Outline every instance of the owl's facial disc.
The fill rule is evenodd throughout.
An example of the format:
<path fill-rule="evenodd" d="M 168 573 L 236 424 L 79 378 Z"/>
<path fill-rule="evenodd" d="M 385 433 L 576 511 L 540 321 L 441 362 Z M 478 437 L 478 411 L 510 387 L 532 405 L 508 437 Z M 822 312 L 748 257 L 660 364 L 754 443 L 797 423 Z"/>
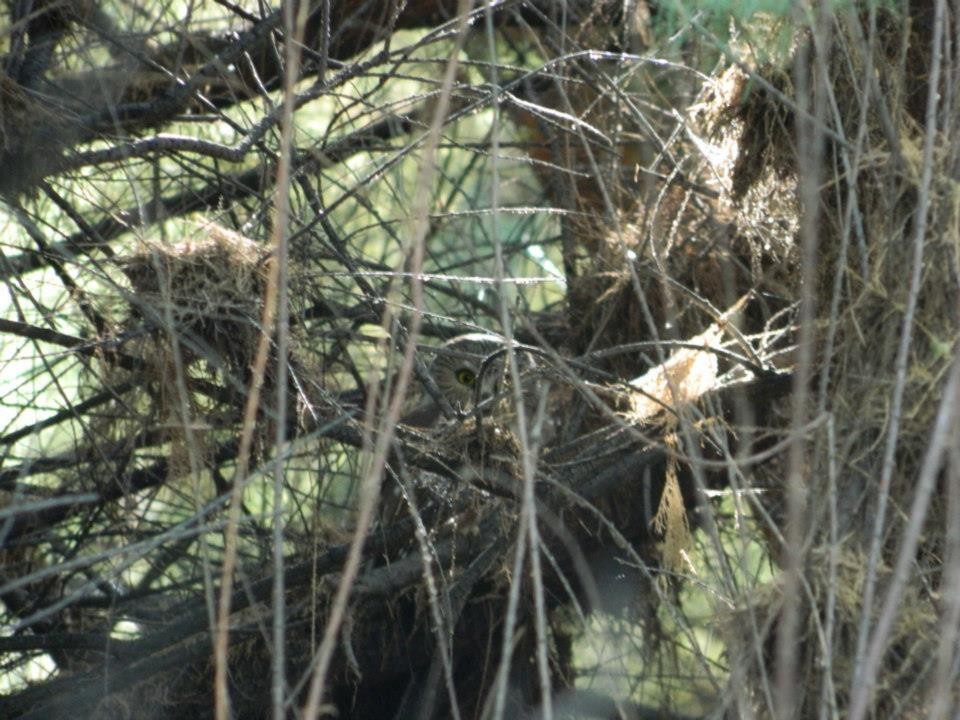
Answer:
<path fill-rule="evenodd" d="M 501 370 L 495 366 L 486 369 L 482 376 L 476 366 L 461 365 L 453 371 L 454 386 L 451 390 L 450 397 L 464 411 L 471 409 L 476 403 L 488 401 L 496 396 L 499 383 L 497 373 Z"/>

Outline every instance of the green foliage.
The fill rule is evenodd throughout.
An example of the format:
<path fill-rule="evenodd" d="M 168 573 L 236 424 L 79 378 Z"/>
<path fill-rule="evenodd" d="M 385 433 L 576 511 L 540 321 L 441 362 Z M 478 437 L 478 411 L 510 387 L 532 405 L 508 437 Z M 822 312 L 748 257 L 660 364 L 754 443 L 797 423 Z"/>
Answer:
<path fill-rule="evenodd" d="M 900 13 L 900 4 L 889 0 L 869 0 L 863 3 L 852 0 L 826 0 L 812 5 L 788 0 L 701 0 L 694 2 L 667 0 L 658 4 L 652 19 L 654 32 L 659 41 L 657 52 L 671 52 L 676 48 L 686 49 L 685 58 L 694 58 L 700 68 L 706 70 L 719 58 L 715 55 L 702 49 L 690 53 L 691 47 L 704 43 L 718 52 L 725 59 L 742 59 L 747 48 L 758 64 L 787 62 L 790 49 L 798 31 L 816 27 L 827 17 L 855 12 L 865 12 L 870 8 Z"/>

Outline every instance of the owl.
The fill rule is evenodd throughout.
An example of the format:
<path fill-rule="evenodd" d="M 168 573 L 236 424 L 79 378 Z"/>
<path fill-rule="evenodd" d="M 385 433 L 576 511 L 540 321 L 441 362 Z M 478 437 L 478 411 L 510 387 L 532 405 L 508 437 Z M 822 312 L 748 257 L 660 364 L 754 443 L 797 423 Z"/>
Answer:
<path fill-rule="evenodd" d="M 429 372 L 443 396 L 456 411 L 469 412 L 477 400 L 482 402 L 496 396 L 502 384 L 505 365 L 505 353 L 495 357 L 484 367 L 484 361 L 505 348 L 505 341 L 500 336 L 482 333 L 470 333 L 453 338 L 438 348 L 436 356 L 429 367 Z M 402 421 L 406 424 L 418 427 L 432 427 L 443 417 L 439 404 L 428 393 L 424 392 L 411 400 L 409 410 L 405 413 Z"/>

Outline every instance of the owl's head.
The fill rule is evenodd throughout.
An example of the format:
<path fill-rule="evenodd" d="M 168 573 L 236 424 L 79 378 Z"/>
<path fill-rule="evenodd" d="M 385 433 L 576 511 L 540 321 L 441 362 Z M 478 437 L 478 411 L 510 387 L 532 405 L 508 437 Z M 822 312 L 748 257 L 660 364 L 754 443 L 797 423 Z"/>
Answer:
<path fill-rule="evenodd" d="M 498 396 L 509 398 L 510 393 L 505 393 L 505 370 L 507 363 L 504 338 L 489 333 L 472 333 L 454 337 L 435 350 L 435 356 L 429 367 L 429 373 L 443 397 L 458 412 L 471 412 L 478 400 L 482 402 Z M 423 392 L 417 396 L 411 397 L 402 418 L 404 424 L 420 427 L 432 427 L 442 418 L 442 412 L 438 403 L 428 393 Z M 521 373 L 527 373 L 537 365 L 529 352 L 519 352 L 517 356 Z M 491 407 L 490 412 L 497 411 Z"/>
<path fill-rule="evenodd" d="M 485 360 L 504 347 L 504 340 L 495 334 L 474 333 L 455 337 L 436 349 L 434 358 L 429 367 L 429 373 L 443 397 L 456 411 L 467 412 L 472 409 L 478 396 L 481 401 L 496 395 L 503 375 L 504 361 L 500 355 L 484 366 Z M 440 404 L 420 387 L 420 392 L 408 398 L 408 404 L 402 419 L 402 423 L 418 427 L 432 427 L 442 418 Z"/>
<path fill-rule="evenodd" d="M 503 374 L 504 361 L 502 356 L 494 359 L 484 368 L 485 360 L 504 347 L 504 340 L 495 334 L 473 333 L 459 336 L 450 340 L 440 347 L 430 367 L 430 372 L 439 389 L 454 408 L 464 411 L 471 409 L 477 397 L 482 400 L 495 396 Z"/>

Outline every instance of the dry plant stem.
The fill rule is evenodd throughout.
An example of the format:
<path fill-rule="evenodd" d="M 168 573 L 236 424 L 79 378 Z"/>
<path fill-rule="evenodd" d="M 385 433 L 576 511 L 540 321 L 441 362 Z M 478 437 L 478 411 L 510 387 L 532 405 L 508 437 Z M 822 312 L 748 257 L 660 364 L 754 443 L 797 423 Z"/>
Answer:
<path fill-rule="evenodd" d="M 837 570 L 840 546 L 838 521 L 837 462 L 834 416 L 829 416 L 826 426 L 828 461 L 828 482 L 827 495 L 829 534 L 827 595 L 824 611 L 825 617 L 823 623 L 824 644 L 823 651 L 823 683 L 821 689 L 821 699 L 820 716 L 821 720 L 836 720 L 838 716 L 835 687 L 833 683 L 833 639 L 836 609 Z"/>
<path fill-rule="evenodd" d="M 507 354 L 516 414 L 516 428 L 520 446 L 523 490 L 522 494 L 520 531 L 518 535 L 513 577 L 508 604 L 508 617 L 505 623 L 496 687 L 495 720 L 501 720 L 504 711 L 513 637 L 523 569 L 524 543 L 529 541 L 531 578 L 531 586 L 534 597 L 537 669 L 541 694 L 542 714 L 545 720 L 552 720 L 552 703 L 548 651 L 548 628 L 543 588 L 539 533 L 536 516 L 535 485 L 536 463 L 528 430 L 520 371 L 513 342 L 513 333 L 508 299 L 503 291 L 505 272 L 503 249 L 498 223 L 499 191 L 499 178 L 498 167 L 500 128 L 500 89 L 497 76 L 495 32 L 491 1 L 487 0 L 485 11 L 485 28 L 491 61 L 490 67 L 492 92 L 493 126 L 491 132 L 491 218 L 495 255 L 495 284 L 497 288 L 502 332 L 507 341 Z"/>
<path fill-rule="evenodd" d="M 815 296 L 819 230 L 820 182 L 823 170 L 823 123 L 827 77 L 818 72 L 816 78 L 810 77 L 808 52 L 820 53 L 828 49 L 808 48 L 797 53 L 794 71 L 798 105 L 804 112 L 797 122 L 798 169 L 802 212 L 801 223 L 801 289 L 798 348 L 791 407 L 791 435 L 793 442 L 788 452 L 786 487 L 786 517 L 781 619 L 776 637 L 775 701 L 774 716 L 783 720 L 794 716 L 797 690 L 797 646 L 801 576 L 803 562 L 806 508 L 804 468 L 807 444 L 803 429 L 807 421 L 816 315 Z M 811 22 L 828 26 L 831 16 L 828 9 L 817 15 L 811 8 Z M 811 27 L 812 34 L 823 28 Z M 813 108 L 807 112 L 812 99 Z"/>
<path fill-rule="evenodd" d="M 833 281 L 826 339 L 822 358 L 818 392 L 817 413 L 825 413 L 827 404 L 831 365 L 839 322 L 841 302 L 844 296 L 843 284 L 848 272 L 847 262 L 851 233 L 855 231 L 861 246 L 861 277 L 867 278 L 868 272 L 867 264 L 868 260 L 863 239 L 862 219 L 857 192 L 861 160 L 868 130 L 867 117 L 871 107 L 869 87 L 870 80 L 873 76 L 873 42 L 864 49 L 866 53 L 864 82 L 859 101 L 860 105 L 856 138 L 853 143 L 852 152 L 846 147 L 839 148 L 838 152 L 847 186 L 847 190 L 840 244 Z M 839 133 L 843 133 L 842 117 L 832 87 L 827 86 L 831 112 Z M 818 71 L 829 78 L 829 68 L 826 61 L 827 53 L 818 51 L 817 56 Z M 859 19 L 850 18 L 847 25 L 856 27 L 859 33 Z M 875 13 L 874 3 L 870 3 L 870 14 Z M 814 34 L 814 43 L 818 35 Z"/>
<path fill-rule="evenodd" d="M 202 517 L 200 505 L 201 496 L 199 479 L 203 463 L 194 428 L 194 420 L 191 413 L 189 391 L 187 387 L 185 366 L 183 361 L 181 344 L 176 336 L 176 322 L 173 316 L 174 300 L 170 295 L 168 283 L 163 283 L 161 290 L 164 294 L 163 315 L 174 365 L 174 376 L 183 432 L 187 443 L 191 477 L 194 491 L 195 510 L 198 517 Z M 200 541 L 205 597 L 210 628 L 216 627 L 217 615 L 215 593 L 207 534 L 200 534 Z M 155 269 L 159 277 L 165 277 L 158 258 L 154 256 Z"/>
<path fill-rule="evenodd" d="M 503 720 L 505 711 L 510 663 L 514 642 L 514 632 L 517 622 L 517 613 L 525 555 L 527 546 L 523 539 L 528 534 L 526 526 L 530 519 L 528 514 L 521 511 L 519 525 L 515 539 L 515 550 L 511 576 L 513 580 L 510 584 L 500 652 L 500 663 L 498 667 L 494 688 L 495 692 L 494 710 L 492 716 L 494 720 Z"/>
<path fill-rule="evenodd" d="M 301 41 L 306 18 L 303 6 L 295 24 L 292 14 L 293 5 L 285 2 L 283 11 L 290 41 L 286 43 L 286 66 L 284 74 L 284 98 L 282 112 L 281 146 L 276 179 L 275 220 L 271 242 L 274 251 L 270 260 L 261 323 L 261 332 L 252 371 L 251 384 L 245 409 L 236 470 L 234 474 L 225 543 L 224 558 L 214 648 L 215 684 L 215 720 L 229 720 L 231 714 L 227 683 L 230 610 L 236 561 L 238 532 L 242 495 L 247 479 L 252 441 L 274 326 L 278 311 L 286 312 L 286 307 L 278 308 L 279 284 L 286 271 L 280 267 L 286 258 L 285 240 L 287 229 L 293 112 L 292 102 L 294 85 L 299 74 Z M 283 651 L 282 572 L 277 574 L 281 595 L 274 608 L 275 617 L 274 630 L 276 634 L 276 613 L 280 616 L 280 640 L 275 639 L 274 653 L 280 647 L 280 700 L 278 705 L 274 689 L 273 705 L 276 718 L 283 718 L 282 687 Z M 281 414 L 277 434 L 283 434 Z M 278 384 L 278 392 L 283 393 L 285 384 Z M 284 357 L 279 355 L 278 363 L 284 367 Z M 282 541 L 274 552 L 282 552 Z"/>
<path fill-rule="evenodd" d="M 287 396 L 287 361 L 289 342 L 289 299 L 288 294 L 289 264 L 289 189 L 291 172 L 295 100 L 295 82 L 299 72 L 300 54 L 299 49 L 305 30 L 307 18 L 307 3 L 299 3 L 297 17 L 293 16 L 294 4 L 289 2 L 283 6 L 286 35 L 295 41 L 284 44 L 288 71 L 284 76 L 284 95 L 281 113 L 281 148 L 277 177 L 278 192 L 275 200 L 272 244 L 275 249 L 274 261 L 278 269 L 277 327 L 276 432 L 274 446 L 273 512 L 272 523 L 273 584 L 271 701 L 274 720 L 284 720 L 286 716 L 284 698 L 286 684 L 284 536 L 285 527 L 284 498 L 284 466 L 282 450 L 286 440 Z"/>
<path fill-rule="evenodd" d="M 957 641 L 960 634 L 960 451 L 954 443 L 947 451 L 947 525 L 946 530 L 947 548 L 945 559 L 943 590 L 944 608 L 937 654 L 937 665 L 929 693 L 929 720 L 946 720 L 952 698 L 950 689 L 956 682 L 956 655 Z"/>
<path fill-rule="evenodd" d="M 760 682 L 764 697 L 770 707 L 774 706 L 773 693 L 765 667 L 766 659 L 763 639 L 769 636 L 769 629 L 757 626 L 755 613 L 751 612 L 749 616 L 755 657 L 761 672 Z M 838 538 L 836 479 L 836 457 L 832 418 L 828 416 L 824 422 L 832 465 L 827 468 L 833 480 L 828 479 L 828 500 L 831 504 L 829 509 L 832 538 Z M 808 619 L 815 631 L 821 654 L 827 658 L 825 665 L 830 668 L 831 639 L 832 629 L 815 614 Z M 742 681 L 734 675 L 732 685 L 739 692 L 737 698 L 739 703 L 738 710 L 743 717 L 756 717 L 755 700 L 750 692 L 743 692 Z M 762 504 L 754 504 L 752 510 L 779 544 L 785 547 L 786 541 L 774 519 L 765 511 Z M 747 486 L 748 480 L 743 476 L 739 459 L 727 454 L 731 472 L 731 484 L 734 488 Z M 809 606 L 813 607 L 819 604 L 814 589 L 804 574 L 799 574 L 798 583 Z M 833 708 L 833 717 L 837 716 L 831 677 L 826 680 Z M 734 663 L 733 673 L 742 674 L 741 663 Z M 749 572 L 744 566 L 741 571 L 745 576 Z M 835 567 L 831 567 L 832 576 L 835 576 Z"/>
<path fill-rule="evenodd" d="M 900 342 L 895 365 L 895 379 L 880 481 L 877 491 L 877 507 L 867 567 L 863 601 L 856 648 L 856 668 L 852 678 L 850 720 L 860 720 L 865 715 L 872 691 L 872 675 L 876 672 L 867 672 L 869 660 L 866 654 L 877 576 L 884 535 L 885 518 L 895 464 L 895 459 L 914 320 L 921 283 L 926 229 L 931 200 L 930 191 L 933 174 L 934 152 L 937 135 L 937 114 L 944 28 L 945 4 L 943 0 L 937 0 L 935 6 L 930 75 L 925 119 L 926 127 L 923 150 L 921 182 L 918 193 L 915 229 L 913 241 L 913 262 Z M 871 651 L 876 648 L 880 627 L 871 644 Z"/>
<path fill-rule="evenodd" d="M 916 484 L 916 490 L 891 582 L 883 603 L 877 625 L 862 665 L 862 683 L 854 687 L 850 720 L 861 720 L 866 714 L 872 689 L 887 647 L 891 629 L 899 611 L 911 572 L 932 495 L 935 489 L 944 457 L 951 439 L 956 437 L 958 413 L 960 406 L 960 356 L 954 361 Z"/>
<path fill-rule="evenodd" d="M 347 558 L 329 614 L 323 637 L 314 659 L 315 667 L 303 713 L 305 720 L 314 720 L 318 717 L 334 647 L 358 570 L 364 543 L 378 498 L 388 452 L 412 375 L 424 301 L 422 280 L 425 237 L 429 227 L 429 193 L 436 173 L 435 160 L 457 72 L 459 53 L 465 38 L 467 17 L 471 4 L 469 0 L 461 0 L 458 9 L 459 20 L 455 43 L 448 62 L 437 104 L 424 146 L 420 177 L 417 184 L 418 191 L 413 203 L 410 248 L 411 290 L 414 308 L 410 324 L 409 335 L 392 398 L 379 424 L 374 443 L 372 419 L 365 425 L 363 444 L 368 459 L 363 474 L 356 525 Z M 387 302 L 382 327 L 388 333 L 394 323 L 393 304 Z M 372 418 L 377 393 L 371 391 L 365 417 Z M 376 387 L 380 382 L 375 377 L 371 379 L 371 386 Z"/>
<path fill-rule="evenodd" d="M 403 482 L 401 486 L 404 498 L 415 523 L 415 536 L 419 546 L 423 581 L 427 588 L 429 604 L 433 622 L 433 630 L 436 638 L 437 650 L 442 666 L 453 720 L 460 720 L 459 710 L 453 677 L 452 654 L 453 636 L 459 612 L 454 612 L 451 606 L 449 589 L 444 582 L 443 603 L 441 608 L 437 579 L 433 571 L 433 563 L 436 558 L 440 582 L 444 581 L 444 569 L 433 541 L 416 504 L 416 499 L 412 488 Z M 420 701 L 420 717 L 432 717 L 435 703 L 435 692 L 433 684 L 428 684 Z M 430 675 L 436 670 L 431 666 Z"/>
<path fill-rule="evenodd" d="M 864 82 L 860 95 L 860 108 L 856 138 L 853 143 L 852 155 L 846 147 L 840 147 L 839 152 L 847 182 L 847 193 L 840 248 L 833 282 L 826 340 L 822 357 L 818 391 L 817 414 L 822 417 L 827 411 L 829 381 L 843 295 L 843 282 L 848 270 L 847 263 L 851 233 L 856 232 L 861 252 L 861 277 L 868 276 L 867 257 L 857 190 L 860 164 L 868 128 L 867 119 L 871 104 L 870 83 L 876 81 L 874 73 L 874 52 L 875 4 L 870 2 L 869 14 L 870 42 L 861 42 L 859 48 L 864 56 Z M 835 720 L 838 716 L 835 687 L 833 681 L 833 640 L 836 604 L 836 574 L 839 555 L 837 477 L 837 460 L 833 416 L 827 416 L 828 490 L 827 494 L 829 531 L 827 595 L 825 605 L 823 663 L 819 717 L 823 720 Z M 832 87 L 828 87 L 832 114 L 839 133 L 843 132 L 842 119 Z M 825 52 L 817 52 L 818 68 L 825 77 L 829 76 Z M 859 37 L 860 27 L 858 18 L 850 17 L 847 23 Z"/>

